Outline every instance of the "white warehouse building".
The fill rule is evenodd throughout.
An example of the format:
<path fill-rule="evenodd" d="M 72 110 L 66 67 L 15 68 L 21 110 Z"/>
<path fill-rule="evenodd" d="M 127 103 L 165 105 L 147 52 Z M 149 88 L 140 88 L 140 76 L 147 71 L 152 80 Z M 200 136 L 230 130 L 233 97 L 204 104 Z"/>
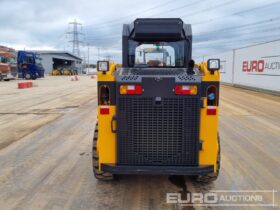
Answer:
<path fill-rule="evenodd" d="M 65 51 L 36 51 L 40 56 L 42 59 L 41 64 L 42 62 L 43 67 L 45 70 L 45 74 L 51 74 L 51 72 L 53 69 L 57 69 L 58 67 L 69 66 L 77 67 L 79 69 L 79 73 L 81 73 L 82 65 L 82 59 L 79 57 L 69 52 Z"/>

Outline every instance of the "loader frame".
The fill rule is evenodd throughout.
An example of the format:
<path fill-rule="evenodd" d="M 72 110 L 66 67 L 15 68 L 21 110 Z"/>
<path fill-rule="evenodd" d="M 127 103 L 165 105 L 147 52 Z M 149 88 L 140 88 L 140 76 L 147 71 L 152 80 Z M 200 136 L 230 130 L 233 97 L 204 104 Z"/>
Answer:
<path fill-rule="evenodd" d="M 201 181 L 212 181 L 216 179 L 219 173 L 220 165 L 220 149 L 218 131 L 219 95 L 220 75 L 219 71 L 209 71 L 206 62 L 196 65 L 195 70 L 200 73 L 192 75 L 186 73 L 178 75 L 136 75 L 132 73 L 136 70 L 130 64 L 131 56 L 128 52 L 130 40 L 150 42 L 157 40 L 161 41 L 186 40 L 188 50 L 184 62 L 184 67 L 177 70 L 187 72 L 191 58 L 191 45 L 192 41 L 191 26 L 183 23 L 182 19 L 137 19 L 131 24 L 125 24 L 123 28 L 123 63 L 122 68 L 116 64 L 110 63 L 109 72 L 98 72 L 98 123 L 95 128 L 93 148 L 93 169 L 96 178 L 106 180 L 111 179 L 118 174 L 168 175 L 183 175 L 194 176 Z M 177 125 L 184 130 L 186 126 L 193 126 L 185 131 L 182 136 L 177 136 L 179 131 L 166 138 L 158 133 L 163 123 L 151 124 L 148 118 L 142 118 L 144 111 L 136 104 L 141 104 L 149 109 L 153 109 L 159 115 L 163 113 L 177 123 L 176 118 L 172 118 L 172 114 L 168 115 L 167 106 L 174 106 L 183 107 L 189 104 L 190 108 L 181 113 L 190 114 L 187 110 L 194 106 L 197 111 L 189 121 L 182 117 L 185 126 Z M 197 85 L 198 93 L 194 96 L 175 96 L 171 87 L 175 84 Z M 129 85 L 141 84 L 144 90 L 141 96 L 125 96 L 120 94 L 121 85 Z M 176 148 L 172 151 L 167 149 L 176 144 L 176 140 L 186 149 Z M 215 101 L 210 103 L 208 96 L 210 92 L 216 95 Z M 105 89 L 107 95 L 106 104 L 102 103 L 102 96 Z M 167 118 L 163 114 L 161 119 L 169 126 Z M 169 157 L 164 157 L 160 149 L 164 149 Z M 156 96 L 162 100 L 157 107 Z M 157 131 L 148 130 L 149 125 Z M 138 130 L 139 126 L 144 129 L 142 133 Z M 173 135 L 174 141 L 167 142 Z M 193 128 L 197 131 L 191 133 Z M 172 26 L 170 31 L 167 26 Z M 142 115 L 137 115 L 137 110 Z M 145 120 L 139 121 L 139 117 Z M 158 142 L 160 147 L 156 148 Z M 189 123 L 198 120 L 193 124 Z M 164 142 L 168 146 L 163 146 Z M 153 111 L 148 113 L 152 115 Z M 143 149 L 146 144 L 147 148 Z M 129 116 L 134 114 L 137 116 Z M 153 152 L 150 148 L 154 148 Z"/>

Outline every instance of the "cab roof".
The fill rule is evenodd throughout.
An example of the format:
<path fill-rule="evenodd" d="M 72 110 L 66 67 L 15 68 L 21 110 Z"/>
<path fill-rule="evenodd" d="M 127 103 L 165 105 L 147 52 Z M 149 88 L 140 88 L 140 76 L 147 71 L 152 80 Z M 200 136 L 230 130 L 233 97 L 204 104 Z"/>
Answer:
<path fill-rule="evenodd" d="M 192 33 L 190 24 L 186 24 L 179 18 L 137 18 L 133 23 L 129 24 L 125 24 L 123 30 L 123 36 L 130 37 L 128 38 L 137 41 L 175 41 L 187 39 L 191 39 Z"/>

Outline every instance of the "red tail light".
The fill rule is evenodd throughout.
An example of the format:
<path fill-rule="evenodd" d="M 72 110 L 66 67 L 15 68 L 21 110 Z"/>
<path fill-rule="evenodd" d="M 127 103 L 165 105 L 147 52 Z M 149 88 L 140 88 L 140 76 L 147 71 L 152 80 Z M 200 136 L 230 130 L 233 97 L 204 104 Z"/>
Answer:
<path fill-rule="evenodd" d="M 140 85 L 121 85 L 120 88 L 120 94 L 125 95 L 125 94 L 132 95 L 141 95 L 143 90 L 142 91 L 142 86 Z"/>
<path fill-rule="evenodd" d="M 110 113 L 109 110 L 109 106 L 100 106 L 100 114 L 104 115 L 108 115 Z"/>
<path fill-rule="evenodd" d="M 181 94 L 185 95 L 189 95 L 190 93 L 190 86 L 184 85 L 176 85 L 175 88 L 175 94 L 180 95 Z"/>
<path fill-rule="evenodd" d="M 178 95 L 196 95 L 197 93 L 197 86 L 195 85 L 176 85 L 175 88 L 175 94 Z"/>
<path fill-rule="evenodd" d="M 207 115 L 216 115 L 217 111 L 216 106 L 207 106 Z"/>

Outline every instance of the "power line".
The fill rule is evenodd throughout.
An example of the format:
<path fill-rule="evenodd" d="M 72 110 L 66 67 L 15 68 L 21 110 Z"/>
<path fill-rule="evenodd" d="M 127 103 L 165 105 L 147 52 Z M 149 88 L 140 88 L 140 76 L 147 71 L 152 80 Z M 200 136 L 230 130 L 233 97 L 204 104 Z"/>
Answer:
<path fill-rule="evenodd" d="M 224 40 L 223 42 L 215 43 L 211 44 L 214 46 L 206 46 L 200 45 L 202 46 L 197 46 L 194 48 L 194 54 L 198 54 L 195 52 L 197 49 L 204 49 L 208 51 L 210 50 L 213 51 L 214 49 L 215 53 L 211 53 L 213 54 L 225 52 L 225 51 L 235 49 L 246 46 L 250 46 L 253 44 L 264 43 L 269 41 L 278 40 L 279 40 L 279 35 L 271 35 L 273 36 L 268 36 L 262 37 L 264 36 L 251 38 L 249 39 L 231 40 Z M 199 53 L 200 55 L 195 57 L 200 57 L 201 54 L 203 54 L 203 53 Z"/>
<path fill-rule="evenodd" d="M 280 17 L 275 17 L 277 18 L 266 19 L 268 20 L 259 21 L 252 23 L 245 24 L 237 26 L 224 28 L 204 33 L 200 33 L 196 35 L 194 33 L 194 37 L 212 36 L 213 33 L 213 35 L 216 33 L 234 30 L 243 30 L 244 28 L 248 29 L 250 27 L 254 29 L 259 25 L 271 23 L 280 19 Z M 255 10 L 267 8 L 279 4 L 280 2 L 275 2 L 268 4 L 253 8 L 244 10 L 220 17 L 214 18 L 216 19 L 207 20 L 196 23 L 192 25 L 197 25 L 213 21 L 224 17 L 228 17 L 240 15 L 249 12 L 255 11 Z M 182 17 L 188 17 L 193 16 L 206 11 L 212 10 L 229 5 L 230 4 L 234 3 L 234 1 L 227 1 L 229 2 L 224 2 L 220 4 L 200 10 L 196 12 L 194 12 Z M 93 41 L 97 41 L 97 43 L 100 43 L 100 41 L 104 40 L 104 41 L 109 39 L 110 38 L 114 39 L 120 37 L 120 35 L 105 35 L 101 36 L 94 36 L 96 37 L 89 36 L 88 40 Z M 258 39 L 266 39 L 269 37 L 267 36 L 265 37 L 255 37 Z M 174 8 L 170 10 L 168 11 L 170 12 L 175 11 L 180 8 Z M 123 25 L 117 24 L 117 26 L 121 27 Z M 228 42 L 229 39 L 226 39 L 225 42 Z M 253 39 L 251 39 L 246 40 L 249 41 Z M 272 37 L 276 37 L 274 36 L 269 36 Z M 236 42 L 238 41 L 240 40 L 236 40 Z"/>
<path fill-rule="evenodd" d="M 62 42 L 65 38 L 65 31 L 64 33 L 60 35 L 56 42 L 53 44 L 55 48 L 59 46 L 61 46 L 61 40 Z"/>
<path fill-rule="evenodd" d="M 174 11 L 179 10 L 184 8 L 193 6 L 202 2 L 203 1 L 209 1 L 207 0 L 202 0 L 200 1 L 196 1 L 191 3 L 185 4 L 179 7 L 173 8 L 173 9 L 158 13 L 149 16 L 147 17 L 152 17 L 156 15 L 165 14 Z M 108 27 L 109 26 L 105 24 L 107 23 L 103 23 L 101 24 L 95 25 L 94 29 L 87 28 L 84 30 L 91 31 L 89 30 L 99 31 Z M 110 28 L 116 28 L 118 27 L 120 32 L 121 32 L 123 23 L 123 21 L 117 24 L 113 24 Z M 116 36 L 108 35 L 105 37 L 111 38 L 118 37 Z M 146 11 L 146 12 L 160 7 L 158 6 L 159 7 L 154 7 L 147 10 Z M 168 4 L 172 2 L 173 3 L 175 2 L 173 1 L 168 1 L 167 3 L 160 6 L 165 6 L 168 2 Z M 98 37 L 99 36 L 95 36 L 94 38 Z M 125 17 L 129 17 L 131 16 L 127 16 Z M 113 22 L 117 22 L 119 21 L 115 21 Z M 122 20 L 124 18 L 123 16 Z M 89 36 L 89 37 L 93 38 L 90 36 Z M 143 13 L 138 13 L 141 14 Z M 109 21 L 112 22 L 114 21 Z M 103 35 L 102 37 L 104 37 Z M 134 15 L 135 17 L 135 14 Z"/>
<path fill-rule="evenodd" d="M 240 36 L 244 36 L 258 33 L 262 32 L 263 33 L 269 33 L 273 32 L 274 33 L 279 31 L 280 29 L 280 27 L 276 27 L 274 26 L 279 26 L 278 22 L 277 24 L 268 27 L 262 28 L 253 28 L 252 30 L 248 31 L 242 31 L 237 34 L 240 38 Z M 212 36 L 206 38 L 202 40 L 196 41 L 194 38 L 194 42 L 197 43 L 205 42 L 206 41 L 217 40 L 221 39 L 219 37 L 225 38 L 223 37 L 226 37 L 227 38 L 236 36 L 236 34 L 223 34 L 219 33 L 221 34 L 216 34 Z"/>
<path fill-rule="evenodd" d="M 75 19 L 74 21 L 69 23 L 70 27 L 72 24 L 73 28 L 73 31 L 66 32 L 68 33 L 66 34 L 71 34 L 72 36 L 72 40 L 68 41 L 72 43 L 72 53 L 78 56 L 80 56 L 80 48 L 79 48 L 81 43 L 83 42 L 81 40 L 80 42 L 79 36 L 83 34 L 80 32 L 79 32 L 81 29 L 82 24 L 77 22 Z M 80 29 L 77 27 L 80 26 Z"/>
<path fill-rule="evenodd" d="M 262 41 L 260 40 L 267 39 L 279 38 L 279 36 L 277 33 L 276 35 L 264 36 L 253 37 L 244 39 L 240 39 L 240 37 L 231 38 L 231 39 L 218 40 L 210 41 L 202 43 L 194 43 L 194 45 L 200 45 L 195 47 L 197 48 L 201 47 L 205 48 L 206 47 L 202 45 L 209 45 L 209 47 L 207 48 L 212 48 L 210 45 L 213 45 L 213 49 L 214 48 L 217 48 L 217 45 L 221 45 L 226 46 L 242 42 L 246 42 L 247 43 L 256 39 Z"/>
<path fill-rule="evenodd" d="M 241 25 L 230 27 L 220 29 L 211 31 L 209 32 L 200 33 L 195 36 L 197 37 L 210 34 L 214 34 L 224 31 L 228 31 L 236 29 L 238 29 L 246 27 L 255 25 L 259 25 L 267 23 L 276 21 L 280 20 L 280 17 L 275 17 L 277 18 L 272 18 L 260 21 L 258 21 L 251 23 Z"/>
<path fill-rule="evenodd" d="M 261 9 L 267 8 L 273 6 L 278 5 L 280 2 L 275 2 L 268 4 L 253 8 L 244 10 L 237 12 L 233 13 L 230 15 L 221 16 L 210 20 L 206 20 L 194 23 L 191 25 L 198 25 L 203 24 L 205 23 L 214 21 L 219 20 L 222 18 L 234 16 L 243 14 L 249 12 L 250 12 Z M 216 9 L 218 7 L 226 6 L 229 4 L 234 3 L 230 1 L 231 2 L 225 2 L 219 5 L 214 6 L 211 8 L 207 8 L 204 10 L 202 11 L 207 11 L 212 9 Z M 191 4 L 187 4 L 187 5 L 184 6 L 184 5 L 178 8 L 172 9 L 168 11 L 163 12 L 165 13 L 169 13 L 168 12 L 174 11 L 177 9 L 183 8 L 187 6 L 191 6 Z M 192 13 L 184 17 L 191 16 L 195 15 L 200 13 L 197 13 L 199 12 L 203 12 L 200 10 L 197 12 Z M 120 27 L 120 31 L 121 29 L 122 24 L 117 24 L 114 26 Z M 112 37 L 113 38 L 118 36 L 113 36 L 109 35 L 108 37 Z M 193 2 L 192 4 L 199 3 L 197 2 Z"/>
<path fill-rule="evenodd" d="M 174 8 L 170 10 L 165 11 L 164 13 L 168 13 L 172 11 L 177 11 L 175 10 L 181 9 L 187 7 L 193 6 L 197 4 L 202 2 L 202 1 L 206 1 L 207 0 L 203 0 L 198 2 L 199 1 L 194 2 L 190 4 L 186 4 L 180 7 Z M 217 8 L 218 7 L 226 6 L 240 0 L 229 0 L 231 1 L 221 3 L 221 4 L 213 6 L 212 8 L 208 8 L 206 9 L 207 11 L 213 9 Z M 196 15 L 200 13 L 204 12 L 204 10 L 200 10 L 197 12 L 191 13 L 190 15 L 184 16 L 183 17 L 191 16 Z M 105 37 L 110 38 L 116 38 L 120 35 L 109 35 L 105 36 Z M 98 41 L 98 36 L 94 37 L 91 37 L 91 39 L 96 39 L 96 37 Z M 156 15 L 158 14 L 153 14 L 155 15 L 149 16 L 151 17 Z M 104 38 L 104 36 L 102 36 L 102 40 Z M 158 13 L 161 14 L 163 13 Z"/>
<path fill-rule="evenodd" d="M 192 25 L 199 25 L 211 22 L 218 20 L 223 20 L 223 18 L 231 17 L 233 16 L 242 15 L 242 14 L 258 10 L 267 8 L 278 5 L 279 4 L 280 4 L 279 0 L 278 2 L 274 2 L 269 4 L 259 6 L 254 8 L 248 9 L 233 13 L 229 15 L 220 16 L 209 20 L 206 20 L 193 23 Z"/>
<path fill-rule="evenodd" d="M 257 9 L 261 9 L 258 7 L 256 8 L 254 8 L 247 10 L 234 13 L 231 15 L 237 15 L 241 14 L 245 12 L 250 12 Z M 105 39 L 103 35 L 102 38 L 99 38 L 99 36 L 95 37 L 91 37 L 87 38 L 88 40 L 95 41 L 105 40 Z M 118 35 L 106 35 L 108 36 L 104 36 L 107 38 L 116 38 L 120 36 Z M 224 6 L 228 5 L 226 4 L 230 4 L 232 3 L 231 1 L 229 2 L 223 3 L 219 5 L 218 5 L 219 7 Z M 271 6 L 280 3 L 278 2 L 274 3 L 264 6 L 262 6 L 263 8 Z M 213 8 L 217 8 L 217 6 L 217 5 L 213 7 Z M 193 15 L 195 15 L 198 13 L 193 13 Z M 155 8 L 154 6 L 153 8 L 149 8 L 151 9 Z M 169 11 L 175 10 L 173 9 Z M 122 26 L 120 25 L 118 24 L 118 26 Z M 125 18 L 125 17 L 121 17 L 124 18 Z M 207 22 L 209 21 L 204 21 Z M 129 16 L 125 16 L 127 17 Z"/>
<path fill-rule="evenodd" d="M 119 38 L 117 37 L 121 38 L 121 35 L 103 35 L 101 39 L 101 36 L 91 37 L 86 37 L 86 40 L 102 40 L 110 38 Z"/>
<path fill-rule="evenodd" d="M 224 2 L 220 4 L 211 6 L 212 7 L 208 7 L 204 9 L 201 9 L 197 11 L 195 11 L 185 16 L 180 17 L 182 18 L 189 17 L 199 15 L 197 14 L 204 13 L 206 11 L 215 10 L 215 9 L 230 5 L 231 4 L 238 2 L 236 1 L 241 1 L 239 0 L 229 0 L 231 1 Z"/>
<path fill-rule="evenodd" d="M 174 8 L 166 11 L 154 14 L 149 16 L 150 17 L 152 17 L 164 14 L 165 16 L 166 14 L 167 13 L 171 13 L 169 12 L 177 11 L 183 9 L 187 7 L 191 7 L 197 4 L 199 4 L 204 1 L 209 1 L 207 0 L 200 0 L 202 1 L 197 1 L 183 5 L 179 7 Z"/>
<path fill-rule="evenodd" d="M 194 5 L 199 4 L 203 2 L 204 1 L 209 1 L 207 0 L 201 0 L 199 1 L 195 1 L 191 3 L 185 4 L 175 8 L 167 10 L 163 12 L 152 14 L 146 17 L 150 18 L 151 17 L 157 16 L 163 14 L 169 13 L 173 11 L 177 11 L 184 8 L 189 7 L 196 6 Z M 99 29 L 99 30 L 101 29 L 108 28 L 108 25 L 104 23 L 101 23 L 94 26 L 90 26 L 90 27 L 94 27 L 94 30 Z M 118 26 L 122 26 L 123 22 L 122 20 L 120 23 L 119 21 L 115 21 L 115 22 L 119 22 L 118 24 L 109 24 L 109 26 L 110 28 Z M 158 7 L 154 7 L 149 9 L 150 10 L 160 8 Z M 126 16 L 129 17 L 134 17 L 135 15 L 131 16 Z M 231 0 L 231 3 L 235 2 L 233 1 L 235 0 Z M 142 12 L 138 14 L 141 14 L 141 16 L 143 12 Z M 170 1 L 173 3 L 174 3 L 174 1 Z M 88 26 L 87 29 L 89 29 Z M 236 0 L 239 1 L 241 0 Z M 161 5 L 164 6 L 166 5 Z"/>
<path fill-rule="evenodd" d="M 220 29 L 208 32 L 201 33 L 197 34 L 194 34 L 194 38 L 197 38 L 212 35 L 210 34 L 214 34 L 216 35 L 221 32 L 235 30 L 239 30 L 244 28 L 245 27 L 247 28 L 251 26 L 256 26 L 268 23 L 273 23 L 271 22 L 279 21 L 280 19 L 280 17 L 275 17 L 277 18 L 265 19 L 267 20 L 258 21 L 251 23 L 241 25 L 230 27 Z M 92 37 L 87 39 L 87 40 L 94 41 L 107 40 L 110 38 L 117 38 L 121 36 L 119 35 L 108 35 L 106 36 L 101 37 L 103 38 L 96 37 Z M 104 38 L 105 37 L 107 38 Z"/>
<path fill-rule="evenodd" d="M 87 27 L 95 27 L 99 25 L 102 26 L 112 23 L 119 22 L 119 21 L 127 18 L 132 17 L 139 15 L 141 15 L 146 12 L 151 11 L 160 7 L 163 7 L 171 3 L 174 3 L 174 0 L 171 0 L 166 2 L 162 4 L 160 4 L 158 5 L 142 11 L 129 15 L 124 16 L 117 19 L 112 20 L 110 21 L 104 22 L 100 24 L 95 25 L 93 24 L 84 26 Z"/>
<path fill-rule="evenodd" d="M 212 6 L 213 7 L 208 7 L 203 10 L 201 10 L 201 9 L 190 14 L 182 17 L 182 18 L 192 16 L 197 15 L 205 11 L 207 11 L 213 9 L 214 9 L 232 4 L 241 0 L 229 0 L 231 1 L 224 2 L 220 4 Z M 199 4 L 204 1 L 209 1 L 207 0 L 202 0 L 200 1 L 196 1 L 191 3 L 185 4 L 175 8 L 167 10 L 163 12 L 157 13 L 147 16 L 148 17 L 153 17 L 159 15 L 168 13 L 182 9 L 187 7 L 191 7 L 196 5 Z M 101 23 L 94 26 L 93 25 L 89 27 L 94 27 L 94 30 L 98 29 L 107 28 L 108 26 L 108 24 L 104 23 Z M 122 25 L 122 22 L 121 22 L 117 24 L 110 24 L 109 23 L 109 27 L 118 26 Z M 158 7 L 154 7 L 149 9 L 150 10 L 158 8 L 159 6 Z M 112 22 L 120 22 L 116 20 L 117 21 L 109 21 Z M 142 14 L 144 12 L 142 12 L 138 14 Z M 128 17 L 132 17 L 130 16 L 125 16 Z M 86 26 L 87 28 L 90 26 Z M 133 17 L 135 16 L 134 14 Z M 168 3 L 170 3 L 169 1 Z M 164 4 L 163 6 L 165 6 Z"/>
<path fill-rule="evenodd" d="M 186 16 L 182 16 L 184 17 L 188 17 L 192 16 L 197 15 L 205 11 L 209 11 L 209 10 L 218 8 L 219 7 L 223 7 L 241 0 L 229 0 L 231 1 L 224 2 L 220 4 L 213 6 L 209 8 L 209 7 L 203 10 L 196 11 Z M 206 1 L 208 0 L 203 0 L 198 2 L 198 1 L 191 3 L 186 4 L 176 8 L 174 8 L 170 10 L 149 16 L 150 17 L 152 17 L 156 15 L 163 14 L 178 10 L 186 7 L 190 7 L 202 2 L 202 1 Z M 119 36 L 115 35 L 107 35 L 106 37 L 111 38 L 115 38 Z M 98 36 L 96 37 L 90 37 L 94 39 L 99 37 Z M 121 26 L 119 23 L 118 26 Z M 104 37 L 103 35 L 102 37 Z"/>
<path fill-rule="evenodd" d="M 276 27 L 271 28 L 266 28 L 259 30 L 245 32 L 240 33 L 236 36 L 232 35 L 228 36 L 227 34 L 226 38 L 217 38 L 217 36 L 216 36 L 209 40 L 209 39 L 201 41 L 194 41 L 195 49 L 199 48 L 208 49 L 229 48 L 229 46 L 232 47 L 232 45 L 240 45 L 244 45 L 245 44 L 241 42 L 245 42 L 248 44 L 254 43 L 258 43 L 261 41 L 269 40 L 277 38 L 279 38 L 279 33 L 280 27 Z M 257 35 L 262 35 L 260 36 L 255 36 L 248 38 L 248 34 L 249 35 L 252 34 L 256 34 L 257 31 Z M 271 30 L 274 30 L 274 34 L 267 35 L 263 35 L 267 32 L 271 33 Z M 243 38 L 247 37 L 246 39 Z M 279 26 L 278 23 L 277 26 Z M 264 33 L 259 33 L 262 32 Z"/>

